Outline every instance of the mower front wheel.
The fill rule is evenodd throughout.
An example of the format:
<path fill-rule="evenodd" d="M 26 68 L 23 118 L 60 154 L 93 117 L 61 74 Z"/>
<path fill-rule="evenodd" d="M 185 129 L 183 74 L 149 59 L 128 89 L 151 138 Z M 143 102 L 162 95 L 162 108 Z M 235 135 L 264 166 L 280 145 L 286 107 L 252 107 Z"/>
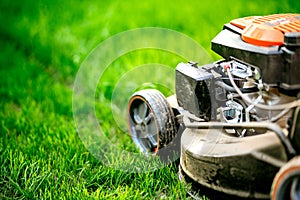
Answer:
<path fill-rule="evenodd" d="M 128 123 L 129 129 L 132 139 L 141 152 L 145 154 L 151 153 L 155 155 L 158 151 L 160 149 L 167 145 L 174 137 L 177 131 L 174 114 L 167 100 L 162 93 L 157 90 L 153 89 L 145 89 L 137 92 L 133 94 L 129 101 L 128 110 Z"/>

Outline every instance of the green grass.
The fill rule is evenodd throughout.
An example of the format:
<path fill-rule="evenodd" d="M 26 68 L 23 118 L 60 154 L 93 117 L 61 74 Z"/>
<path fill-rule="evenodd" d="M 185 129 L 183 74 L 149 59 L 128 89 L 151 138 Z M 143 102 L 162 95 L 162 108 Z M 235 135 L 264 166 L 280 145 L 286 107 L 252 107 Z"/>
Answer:
<path fill-rule="evenodd" d="M 0 133 L 1 137 L 0 152 L 0 199 L 94 199 L 181 199 L 190 198 L 185 194 L 189 187 L 183 185 L 177 178 L 177 162 L 155 171 L 144 173 L 128 173 L 110 168 L 94 157 L 85 147 L 79 137 L 73 120 L 72 105 L 72 93 L 74 80 L 81 63 L 98 44 L 113 35 L 130 29 L 144 27 L 164 27 L 184 33 L 198 42 L 206 49 L 214 60 L 220 58 L 210 50 L 210 41 L 222 28 L 223 24 L 235 18 L 251 15 L 260 15 L 284 12 L 300 12 L 300 3 L 294 0 L 284 1 L 271 0 L 261 1 L 189 1 L 127 1 L 38 1 L 28 0 L 23 2 L 3 0 L 0 4 L 0 45 L 1 49 L 0 60 Z M 160 63 L 175 67 L 180 58 L 165 52 L 146 50 L 127 54 L 112 63 L 110 68 L 104 72 L 103 81 L 97 88 L 97 115 L 105 132 L 112 142 L 126 150 L 136 151 L 129 136 L 119 129 L 111 113 L 110 105 L 115 85 L 125 71 L 145 63 Z M 114 162 L 122 164 L 122 160 L 116 157 Z"/>

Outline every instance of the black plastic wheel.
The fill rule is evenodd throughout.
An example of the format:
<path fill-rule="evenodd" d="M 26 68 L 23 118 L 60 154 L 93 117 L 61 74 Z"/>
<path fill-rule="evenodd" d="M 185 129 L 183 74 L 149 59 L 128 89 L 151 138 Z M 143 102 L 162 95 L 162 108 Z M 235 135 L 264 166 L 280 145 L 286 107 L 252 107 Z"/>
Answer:
<path fill-rule="evenodd" d="M 174 115 L 172 109 L 163 94 L 161 94 L 158 90 L 152 89 L 145 89 L 137 92 L 133 94 L 129 101 L 128 110 L 128 123 L 129 129 L 132 139 L 136 145 L 141 151 L 142 153 L 147 154 L 149 153 L 156 154 L 159 150 L 172 141 L 177 131 Z"/>
<path fill-rule="evenodd" d="M 297 156 L 289 161 L 287 164 L 282 167 L 276 175 L 273 182 L 271 194 L 273 200 L 278 200 L 287 199 L 296 200 L 300 199 L 300 156 Z"/>

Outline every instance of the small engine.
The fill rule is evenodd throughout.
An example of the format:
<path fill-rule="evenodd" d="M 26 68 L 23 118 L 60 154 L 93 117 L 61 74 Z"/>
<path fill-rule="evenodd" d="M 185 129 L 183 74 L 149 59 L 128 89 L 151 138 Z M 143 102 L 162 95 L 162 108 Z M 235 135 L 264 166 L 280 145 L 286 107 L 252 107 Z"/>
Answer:
<path fill-rule="evenodd" d="M 251 17 L 234 20 L 230 23 L 224 25 L 224 29 L 212 40 L 212 49 L 224 57 L 224 59 L 212 64 L 200 66 L 193 62 L 177 64 L 176 73 L 176 95 L 179 106 L 186 110 L 195 116 L 195 120 L 214 121 L 219 121 L 227 123 L 233 123 L 250 122 L 254 121 L 261 122 L 265 121 L 272 122 L 276 122 L 281 128 L 288 128 L 290 118 L 300 90 L 300 15 L 292 14 L 284 14 L 279 15 L 272 15 L 264 17 Z M 247 135 L 260 134 L 262 131 L 251 129 L 226 129 L 227 133 L 242 137 Z"/>

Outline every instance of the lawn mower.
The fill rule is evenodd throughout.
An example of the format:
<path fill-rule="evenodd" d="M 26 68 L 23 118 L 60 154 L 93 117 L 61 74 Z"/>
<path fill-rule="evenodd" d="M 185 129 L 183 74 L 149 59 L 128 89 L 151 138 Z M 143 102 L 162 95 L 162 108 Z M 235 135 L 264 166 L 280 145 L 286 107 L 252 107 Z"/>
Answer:
<path fill-rule="evenodd" d="M 231 198 L 271 199 L 300 199 L 300 48 L 300 14 L 275 14 L 266 16 L 253 16 L 236 19 L 224 25 L 223 29 L 212 41 L 212 50 L 219 54 L 224 59 L 199 67 L 196 62 L 178 63 L 175 72 L 175 86 L 176 94 L 166 98 L 162 93 L 154 89 L 147 89 L 135 92 L 130 98 L 128 108 L 128 124 L 131 137 L 136 145 L 144 154 L 161 156 L 168 146 L 174 146 L 174 138 L 179 137 L 180 156 L 179 167 L 179 177 L 186 182 L 190 182 L 197 187 L 204 187 L 217 193 L 231 195 Z"/>

